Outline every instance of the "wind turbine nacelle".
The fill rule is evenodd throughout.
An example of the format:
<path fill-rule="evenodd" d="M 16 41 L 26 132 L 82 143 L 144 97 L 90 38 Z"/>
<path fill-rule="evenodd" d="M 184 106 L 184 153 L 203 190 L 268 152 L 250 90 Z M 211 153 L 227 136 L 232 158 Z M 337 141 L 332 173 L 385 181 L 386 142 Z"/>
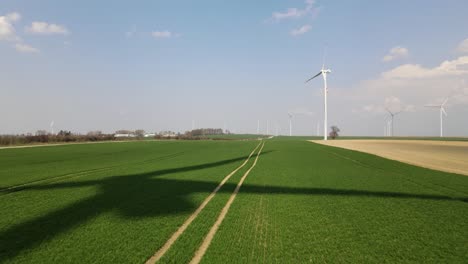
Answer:
<path fill-rule="evenodd" d="M 331 73 L 331 70 L 329 69 L 325 69 L 327 70 L 322 70 L 322 73 Z"/>

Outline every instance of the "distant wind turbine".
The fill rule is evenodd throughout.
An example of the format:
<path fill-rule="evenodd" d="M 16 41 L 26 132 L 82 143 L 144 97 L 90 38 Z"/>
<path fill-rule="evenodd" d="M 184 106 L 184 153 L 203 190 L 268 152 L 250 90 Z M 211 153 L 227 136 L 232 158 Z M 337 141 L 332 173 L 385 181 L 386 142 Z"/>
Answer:
<path fill-rule="evenodd" d="M 319 73 L 318 73 L 306 81 L 306 83 L 319 76 L 322 75 L 324 83 L 324 140 L 327 140 L 327 116 L 327 95 L 328 91 L 327 86 L 327 74 L 331 73 L 331 70 L 329 69 L 325 69 L 325 64 L 323 59 L 323 61 L 322 68 Z"/>
<path fill-rule="evenodd" d="M 257 123 L 257 135 L 261 134 L 260 133 L 260 120 L 258 120 Z"/>
<path fill-rule="evenodd" d="M 289 121 L 289 136 L 292 136 L 292 122 L 293 114 L 289 112 L 288 111 Z"/>
<path fill-rule="evenodd" d="M 51 132 L 52 136 L 54 133 L 54 121 L 52 120 L 50 124 Z"/>
<path fill-rule="evenodd" d="M 384 132 L 384 136 L 391 136 L 391 131 L 390 133 L 391 127 L 391 118 L 386 118 L 385 121 Z"/>
<path fill-rule="evenodd" d="M 440 137 L 443 137 L 443 113 L 446 117 L 447 115 L 447 114 L 444 107 L 448 100 L 448 98 L 446 98 L 444 102 L 440 105 L 425 105 L 425 107 L 430 107 L 439 108 L 440 116 Z"/>
<path fill-rule="evenodd" d="M 396 112 L 392 112 L 387 108 L 386 109 L 389 114 L 390 114 L 391 122 L 390 120 L 391 124 L 391 131 L 390 136 L 394 136 L 394 116 L 395 116 L 400 113 L 402 112 L 400 111 Z"/>

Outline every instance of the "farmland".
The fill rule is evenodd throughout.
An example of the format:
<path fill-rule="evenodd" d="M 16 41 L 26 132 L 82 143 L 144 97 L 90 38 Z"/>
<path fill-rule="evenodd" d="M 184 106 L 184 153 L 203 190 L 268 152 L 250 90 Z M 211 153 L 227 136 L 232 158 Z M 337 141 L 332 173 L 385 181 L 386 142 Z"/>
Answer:
<path fill-rule="evenodd" d="M 263 150 L 257 140 L 161 141 L 92 144 L 0 150 L 0 211 L 0 262 L 11 263 L 89 262 L 110 263 L 142 263 L 149 259 L 199 207 L 228 174 L 238 168 L 175 241 L 160 259 L 160 263 L 185 263 L 190 262 L 225 207 L 241 179 L 245 179 L 201 260 L 202 263 L 225 263 L 382 262 L 397 262 L 462 263 L 468 261 L 468 177 L 418 167 L 364 153 L 306 142 L 305 138 L 281 137 L 263 141 Z"/>
<path fill-rule="evenodd" d="M 249 177 L 211 247 L 204 258 L 207 263 L 227 262 L 231 259 L 239 259 L 243 262 L 293 262 L 298 263 L 309 262 L 429 262 L 436 263 L 440 262 L 461 263 L 467 261 L 468 225 L 466 218 L 468 214 L 468 177 L 433 171 L 383 159 L 372 155 L 313 144 L 309 146 L 297 141 L 273 140 L 264 149 L 272 153 L 264 156 L 256 169 L 255 177 Z"/>
<path fill-rule="evenodd" d="M 1 170 L 0 226 L 0 261 L 5 262 L 21 262 L 44 263 L 56 261 L 63 262 L 108 262 L 131 263 L 144 262 L 184 220 L 225 175 L 235 168 L 257 144 L 257 142 L 218 142 L 199 141 L 195 142 L 142 142 L 94 144 L 0 150 Z"/>
<path fill-rule="evenodd" d="M 379 156 L 390 159 L 404 162 L 423 167 L 460 174 L 468 175 L 468 142 L 464 141 L 420 140 L 337 140 L 335 141 L 314 141 L 314 142 L 330 146 L 338 147 L 370 153 Z"/>

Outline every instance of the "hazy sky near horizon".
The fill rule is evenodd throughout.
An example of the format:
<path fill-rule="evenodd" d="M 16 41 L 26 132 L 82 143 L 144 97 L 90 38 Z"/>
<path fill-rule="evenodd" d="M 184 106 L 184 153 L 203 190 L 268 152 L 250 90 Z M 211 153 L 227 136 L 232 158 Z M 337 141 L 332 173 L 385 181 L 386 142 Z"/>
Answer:
<path fill-rule="evenodd" d="M 240 1 L 113 1 L 5 0 L 0 7 L 0 134 L 34 132 L 40 129 L 50 130 L 50 123 L 54 120 L 54 130 L 64 129 L 82 133 L 92 130 L 111 132 L 120 129 L 170 130 L 183 132 L 191 129 L 193 119 L 196 127 L 225 127 L 237 133 L 256 132 L 258 119 L 261 123 L 261 132 L 265 133 L 268 119 L 271 134 L 275 134 L 277 126 L 281 134 L 289 134 L 288 111 L 295 113 L 292 132 L 297 135 L 315 135 L 318 122 L 323 123 L 323 81 L 318 78 L 305 85 L 305 80 L 321 70 L 323 47 L 327 46 L 326 65 L 333 71 L 329 77 L 329 125 L 339 125 L 343 135 L 383 135 L 387 116 L 385 108 L 403 112 L 395 117 L 395 136 L 436 136 L 439 132 L 439 110 L 422 106 L 442 102 L 446 97 L 448 117 L 444 118 L 444 128 L 446 136 L 468 136 L 468 2 L 464 0 L 438 1 L 340 1 L 336 0 Z"/>

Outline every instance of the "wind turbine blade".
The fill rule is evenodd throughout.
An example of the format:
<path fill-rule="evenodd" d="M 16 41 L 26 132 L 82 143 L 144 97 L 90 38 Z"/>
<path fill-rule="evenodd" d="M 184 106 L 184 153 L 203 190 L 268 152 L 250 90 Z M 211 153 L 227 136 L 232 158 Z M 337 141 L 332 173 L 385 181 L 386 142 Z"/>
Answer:
<path fill-rule="evenodd" d="M 446 117 L 447 115 L 447 114 L 444 108 L 442 106 L 441 108 L 442 113 L 443 112 Z"/>
<path fill-rule="evenodd" d="M 440 105 L 443 106 L 447 103 L 447 102 L 449 98 L 446 98 L 442 104 Z"/>
<path fill-rule="evenodd" d="M 393 113 L 387 108 L 385 108 L 387 112 L 391 115 L 393 115 Z"/>
<path fill-rule="evenodd" d="M 325 45 L 322 59 L 322 70 L 326 69 L 325 68 L 325 61 L 327 49 L 327 45 Z"/>
<path fill-rule="evenodd" d="M 322 71 L 321 71 L 314 76 L 309 79 L 304 83 L 306 83 L 319 76 L 322 74 Z"/>

